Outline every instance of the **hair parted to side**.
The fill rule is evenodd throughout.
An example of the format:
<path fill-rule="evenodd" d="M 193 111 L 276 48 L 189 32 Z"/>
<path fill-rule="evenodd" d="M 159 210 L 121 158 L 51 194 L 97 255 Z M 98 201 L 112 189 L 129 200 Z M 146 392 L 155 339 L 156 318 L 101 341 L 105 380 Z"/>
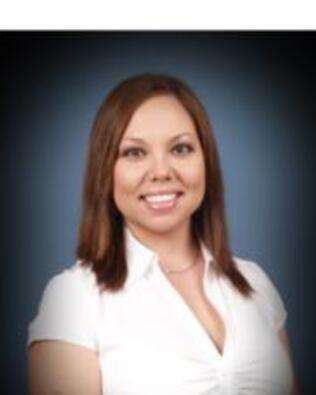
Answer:
<path fill-rule="evenodd" d="M 146 73 L 128 78 L 112 90 L 101 106 L 96 115 L 90 137 L 83 190 L 81 221 L 79 229 L 79 238 L 76 252 L 77 258 L 81 260 L 81 264 L 91 266 L 96 276 L 98 284 L 102 290 L 118 291 L 124 286 L 128 273 L 126 257 L 124 234 L 124 219 L 116 207 L 113 198 L 113 172 L 118 153 L 120 141 L 133 114 L 142 103 L 153 96 L 162 95 L 172 95 L 183 105 L 193 119 L 203 152 L 206 172 L 205 179 L 206 190 L 204 198 L 200 206 L 192 216 L 191 227 L 194 237 L 202 240 L 212 253 L 215 261 L 215 268 L 219 275 L 226 276 L 240 293 L 245 296 L 250 296 L 253 290 L 245 278 L 237 268 L 230 250 L 225 215 L 223 185 L 217 149 L 213 131 L 206 112 L 200 102 L 190 88 L 183 82 L 176 78 L 167 75 Z"/>

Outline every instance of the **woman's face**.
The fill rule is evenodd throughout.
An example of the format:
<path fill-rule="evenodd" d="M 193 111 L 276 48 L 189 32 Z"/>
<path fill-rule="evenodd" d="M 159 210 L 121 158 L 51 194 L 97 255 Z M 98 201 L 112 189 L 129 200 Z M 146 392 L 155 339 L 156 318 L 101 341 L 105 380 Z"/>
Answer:
<path fill-rule="evenodd" d="M 120 142 L 118 156 L 114 169 L 114 200 L 126 223 L 132 229 L 138 229 L 142 232 L 166 233 L 189 225 L 191 216 L 201 204 L 205 191 L 205 169 L 202 150 L 194 124 L 190 116 L 180 102 L 174 97 L 165 95 L 151 98 L 144 102 L 134 113 Z"/>

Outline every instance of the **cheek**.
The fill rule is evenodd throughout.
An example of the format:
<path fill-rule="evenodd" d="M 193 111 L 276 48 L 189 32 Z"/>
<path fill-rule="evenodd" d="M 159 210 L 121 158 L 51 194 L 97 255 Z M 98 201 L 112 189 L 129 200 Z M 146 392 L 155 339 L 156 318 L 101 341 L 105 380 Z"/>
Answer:
<path fill-rule="evenodd" d="M 129 166 L 124 166 L 117 164 L 114 169 L 114 193 L 126 193 L 134 191 L 138 184 L 139 175 Z"/>
<path fill-rule="evenodd" d="M 205 181 L 205 170 L 204 163 L 199 161 L 199 163 L 197 163 L 191 166 L 186 167 L 186 169 L 182 169 L 182 173 L 185 179 L 188 186 L 195 189 L 204 189 Z"/>

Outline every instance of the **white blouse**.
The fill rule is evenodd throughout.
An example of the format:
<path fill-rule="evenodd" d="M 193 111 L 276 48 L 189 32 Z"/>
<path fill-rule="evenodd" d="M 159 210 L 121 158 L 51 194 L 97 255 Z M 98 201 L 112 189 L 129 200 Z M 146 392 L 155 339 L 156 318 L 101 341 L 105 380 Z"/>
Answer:
<path fill-rule="evenodd" d="M 94 274 L 91 269 L 80 265 L 80 261 L 52 278 L 44 290 L 37 316 L 29 323 L 27 345 L 36 340 L 50 339 L 67 341 L 97 351 L 102 373 L 103 395 L 290 395 L 293 379 L 290 361 L 276 333 L 285 324 L 286 312 L 281 297 L 269 278 L 256 263 L 234 257 L 238 267 L 257 292 L 252 298 L 245 298 L 237 292 L 227 279 L 217 277 L 212 267 L 213 257 L 202 241 L 200 245 L 205 264 L 203 283 L 205 294 L 218 310 L 225 323 L 226 335 L 223 353 L 220 354 L 210 337 L 191 309 L 165 276 L 158 263 L 158 256 L 134 237 L 129 229 L 125 228 L 127 249 L 128 277 L 123 289 L 117 293 L 99 293 Z"/>

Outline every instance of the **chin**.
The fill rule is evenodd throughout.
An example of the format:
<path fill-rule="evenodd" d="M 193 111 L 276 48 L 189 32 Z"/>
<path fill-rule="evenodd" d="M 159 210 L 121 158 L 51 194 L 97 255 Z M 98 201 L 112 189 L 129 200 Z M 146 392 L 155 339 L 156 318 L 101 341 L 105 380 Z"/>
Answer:
<path fill-rule="evenodd" d="M 151 223 L 142 224 L 138 224 L 138 226 L 143 228 L 144 229 L 148 232 L 150 232 L 160 234 L 169 233 L 175 230 L 184 224 L 184 220 L 182 221 L 172 221 L 171 217 L 169 222 L 168 219 L 164 218 L 165 219 L 159 218 L 155 218 L 157 219 L 149 222 Z"/>

